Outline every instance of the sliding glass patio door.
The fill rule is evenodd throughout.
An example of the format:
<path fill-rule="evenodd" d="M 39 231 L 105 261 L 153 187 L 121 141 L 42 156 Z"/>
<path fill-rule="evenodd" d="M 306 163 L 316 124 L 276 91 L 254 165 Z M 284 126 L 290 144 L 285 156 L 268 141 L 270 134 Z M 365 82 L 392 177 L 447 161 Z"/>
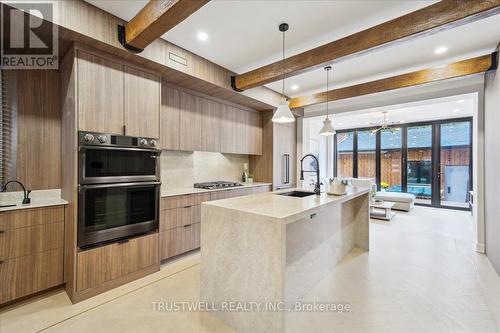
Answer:
<path fill-rule="evenodd" d="M 458 209 L 468 209 L 469 192 L 472 188 L 472 120 L 468 118 L 402 124 L 389 129 L 367 128 L 337 131 L 335 143 L 335 176 L 342 178 L 368 178 L 376 180 L 378 188 L 383 191 L 411 193 L 415 195 L 417 204 Z"/>
<path fill-rule="evenodd" d="M 433 125 L 425 125 L 409 126 L 407 129 L 407 149 L 406 184 L 406 192 L 414 194 L 416 198 L 416 203 L 431 205 L 432 201 L 432 154 Z"/>
<path fill-rule="evenodd" d="M 471 140 L 471 125 L 470 121 L 462 121 L 460 122 L 449 122 L 440 124 L 440 140 L 439 147 L 440 165 L 439 167 L 440 205 L 444 207 L 468 208 L 469 194 L 471 187 Z"/>

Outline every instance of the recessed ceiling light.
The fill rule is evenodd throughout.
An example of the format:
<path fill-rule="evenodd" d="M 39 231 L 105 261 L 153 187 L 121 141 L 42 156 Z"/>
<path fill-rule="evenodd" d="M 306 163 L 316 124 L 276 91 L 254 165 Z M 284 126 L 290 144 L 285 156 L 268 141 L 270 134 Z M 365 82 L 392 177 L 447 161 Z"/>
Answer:
<path fill-rule="evenodd" d="M 400 120 L 400 123 L 404 123 L 405 120 Z"/>
<path fill-rule="evenodd" d="M 465 101 L 462 99 L 458 100 L 457 99 L 457 103 L 461 104 L 462 103 Z"/>
<path fill-rule="evenodd" d="M 291 89 L 295 91 L 298 90 L 299 86 L 295 84 L 291 86 Z"/>
<path fill-rule="evenodd" d="M 434 51 L 434 53 L 438 55 L 441 54 L 445 53 L 448 49 L 446 46 L 439 46 L 441 47 L 437 47 Z"/>
<path fill-rule="evenodd" d="M 199 32 L 197 36 L 199 40 L 206 41 L 208 38 L 208 34 L 204 32 Z"/>
<path fill-rule="evenodd" d="M 461 111 L 458 109 L 454 109 L 453 112 L 456 112 L 454 113 Z"/>

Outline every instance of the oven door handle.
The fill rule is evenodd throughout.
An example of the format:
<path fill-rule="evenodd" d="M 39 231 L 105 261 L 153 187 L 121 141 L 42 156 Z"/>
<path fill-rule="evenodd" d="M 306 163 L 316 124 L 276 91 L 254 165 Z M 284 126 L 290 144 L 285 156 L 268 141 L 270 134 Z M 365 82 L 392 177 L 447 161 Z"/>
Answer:
<path fill-rule="evenodd" d="M 161 150 L 156 149 L 144 148 L 140 148 L 122 147 L 96 146 L 80 146 L 79 149 L 80 151 L 89 150 L 106 150 L 127 151 L 133 151 L 146 152 L 150 152 L 155 153 L 159 155 L 161 152 Z"/>
<path fill-rule="evenodd" d="M 87 185 L 79 185 L 79 190 L 94 189 L 101 188 L 105 188 L 126 187 L 137 187 L 142 186 L 157 185 L 161 185 L 161 182 L 157 181 L 153 182 L 137 182 L 123 183 L 107 184 Z"/>

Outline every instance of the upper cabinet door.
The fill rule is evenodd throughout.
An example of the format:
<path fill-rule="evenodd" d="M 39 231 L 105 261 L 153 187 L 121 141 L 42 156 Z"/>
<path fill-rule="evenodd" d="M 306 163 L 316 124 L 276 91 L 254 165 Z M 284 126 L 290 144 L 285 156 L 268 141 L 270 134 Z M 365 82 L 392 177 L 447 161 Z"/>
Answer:
<path fill-rule="evenodd" d="M 202 133 L 201 98 L 195 96 L 181 91 L 180 94 L 180 110 L 179 108 L 180 116 L 180 133 L 179 148 L 180 150 L 197 151 L 201 150 L 202 144 Z"/>
<path fill-rule="evenodd" d="M 239 109 L 237 111 L 237 153 L 244 154 L 250 154 L 250 127 L 249 125 L 250 121 L 250 117 L 249 112 Z"/>
<path fill-rule="evenodd" d="M 197 106 L 201 106 L 202 128 L 202 150 L 204 151 L 221 152 L 221 113 L 222 105 L 215 101 L 204 98 L 200 98 L 200 102 Z"/>
<path fill-rule="evenodd" d="M 180 121 L 180 93 L 178 89 L 173 88 L 163 85 L 162 88 L 161 126 L 160 130 L 161 138 L 161 148 L 168 150 L 179 150 L 179 145 L 180 133 L 179 129 Z"/>
<path fill-rule="evenodd" d="M 126 67 L 125 76 L 125 117 L 126 135 L 142 137 L 156 138 L 160 138 L 160 96 L 161 84 L 159 76 L 144 72 L 134 68 Z"/>
<path fill-rule="evenodd" d="M 256 155 L 262 155 L 262 117 L 261 113 L 253 112 L 249 112 L 249 124 L 248 122 L 249 128 L 249 153 Z"/>
<path fill-rule="evenodd" d="M 79 122 L 79 130 L 100 132 L 104 133 L 123 134 L 124 116 L 124 75 L 122 65 L 92 54 L 79 50 L 77 54 L 77 99 Z"/>
<path fill-rule="evenodd" d="M 221 153 L 237 153 L 237 123 L 238 109 L 232 106 L 223 104 L 221 112 Z"/>

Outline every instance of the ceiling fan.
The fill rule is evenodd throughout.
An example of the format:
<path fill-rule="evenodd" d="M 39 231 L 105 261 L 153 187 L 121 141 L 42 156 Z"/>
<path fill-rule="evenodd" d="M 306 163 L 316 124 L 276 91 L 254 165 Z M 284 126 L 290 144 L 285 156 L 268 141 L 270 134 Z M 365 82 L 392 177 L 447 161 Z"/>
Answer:
<path fill-rule="evenodd" d="M 383 114 L 383 121 L 381 125 L 373 123 L 369 123 L 372 125 L 375 125 L 380 126 L 380 127 L 371 131 L 372 134 L 374 134 L 379 131 L 382 130 L 388 130 L 392 133 L 394 133 L 401 130 L 401 128 L 397 128 L 391 127 L 397 124 L 394 122 L 388 122 L 387 115 L 387 111 L 384 111 Z"/>

